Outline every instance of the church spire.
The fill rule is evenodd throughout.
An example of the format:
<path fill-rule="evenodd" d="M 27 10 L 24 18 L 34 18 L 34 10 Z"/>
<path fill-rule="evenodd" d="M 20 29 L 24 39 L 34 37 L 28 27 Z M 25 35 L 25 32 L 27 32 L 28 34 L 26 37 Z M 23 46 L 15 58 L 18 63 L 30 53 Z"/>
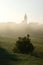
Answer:
<path fill-rule="evenodd" d="M 27 15 L 25 14 L 24 18 L 24 22 L 27 23 Z"/>

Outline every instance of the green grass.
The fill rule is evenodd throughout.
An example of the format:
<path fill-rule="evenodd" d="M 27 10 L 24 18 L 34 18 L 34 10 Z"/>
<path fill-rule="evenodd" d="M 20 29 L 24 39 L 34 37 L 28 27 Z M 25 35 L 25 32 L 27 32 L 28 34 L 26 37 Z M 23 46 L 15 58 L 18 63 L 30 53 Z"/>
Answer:
<path fill-rule="evenodd" d="M 30 55 L 22 54 L 16 54 L 18 58 L 18 60 L 17 61 L 11 60 L 9 61 L 10 65 L 43 65 L 43 59 L 42 58 L 38 58 Z M 6 49 L 10 52 L 12 52 L 13 47 L 14 48 L 16 41 L 16 39 L 14 38 L 2 37 L 0 37 L 0 46 L 4 47 Z M 31 41 L 36 48 L 35 52 L 36 51 L 40 53 L 41 52 L 43 52 L 43 39 L 41 38 L 31 38 Z"/>
<path fill-rule="evenodd" d="M 11 61 L 11 64 L 14 65 L 43 65 L 43 59 L 37 58 L 33 56 L 22 54 L 17 54 L 18 58 L 19 58 L 18 61 Z"/>
<path fill-rule="evenodd" d="M 9 50 L 10 52 L 12 50 L 15 45 L 16 41 L 17 38 L 13 38 L 5 37 L 0 37 L 0 46 L 1 46 Z M 42 48 L 43 50 L 43 38 L 34 38 L 30 37 L 31 41 L 36 48 L 37 51 L 42 51 L 43 52 Z"/>

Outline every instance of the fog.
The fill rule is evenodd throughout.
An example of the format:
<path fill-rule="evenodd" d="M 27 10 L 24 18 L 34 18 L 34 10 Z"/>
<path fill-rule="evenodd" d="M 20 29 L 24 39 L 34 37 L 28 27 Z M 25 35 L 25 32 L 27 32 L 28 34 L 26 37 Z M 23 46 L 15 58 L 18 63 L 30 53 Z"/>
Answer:
<path fill-rule="evenodd" d="M 22 36 L 27 34 L 31 34 L 29 35 L 35 37 L 33 36 L 38 37 L 40 36 L 41 38 L 43 34 L 43 24 L 31 23 L 30 24 L 24 23 L 20 23 L 18 24 L 13 22 L 9 22 L 7 23 L 0 23 L 0 36 L 2 36 L 6 37 L 4 36 L 9 37 L 13 37 L 17 36 L 15 37 Z"/>

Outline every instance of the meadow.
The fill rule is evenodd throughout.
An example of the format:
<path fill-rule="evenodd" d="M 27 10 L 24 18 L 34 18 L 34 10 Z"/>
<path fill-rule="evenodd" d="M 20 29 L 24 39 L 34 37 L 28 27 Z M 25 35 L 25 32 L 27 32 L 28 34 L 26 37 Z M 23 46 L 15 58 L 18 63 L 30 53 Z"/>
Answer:
<path fill-rule="evenodd" d="M 8 65 L 43 65 L 43 39 L 41 38 L 36 38 L 30 37 L 32 43 L 35 47 L 35 51 L 33 52 L 37 52 L 36 56 L 37 55 L 41 57 L 34 56 L 33 54 L 33 56 L 28 54 L 23 54 L 15 53 L 17 56 L 18 60 L 10 60 L 9 62 L 10 64 Z M 6 49 L 10 54 L 13 54 L 13 59 L 15 56 L 12 50 L 15 46 L 15 45 L 17 38 L 13 38 L 5 37 L 0 37 L 0 47 L 2 47 Z"/>

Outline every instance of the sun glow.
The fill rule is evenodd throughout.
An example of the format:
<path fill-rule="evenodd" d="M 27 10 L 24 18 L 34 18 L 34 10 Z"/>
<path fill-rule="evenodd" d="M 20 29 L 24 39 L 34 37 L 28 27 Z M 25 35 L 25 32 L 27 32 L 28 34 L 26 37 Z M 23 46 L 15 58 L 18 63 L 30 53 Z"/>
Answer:
<path fill-rule="evenodd" d="M 30 23 L 34 21 L 34 22 L 43 23 L 43 0 L 38 0 L 40 1 L 36 0 L 37 1 L 33 0 L 32 2 L 29 0 L 0 0 L 0 22 L 12 22 L 21 23 L 24 19 L 24 15 L 26 12 L 28 16 L 29 14 L 27 23 Z M 31 14 L 31 15 L 30 16 L 30 14 Z"/>

